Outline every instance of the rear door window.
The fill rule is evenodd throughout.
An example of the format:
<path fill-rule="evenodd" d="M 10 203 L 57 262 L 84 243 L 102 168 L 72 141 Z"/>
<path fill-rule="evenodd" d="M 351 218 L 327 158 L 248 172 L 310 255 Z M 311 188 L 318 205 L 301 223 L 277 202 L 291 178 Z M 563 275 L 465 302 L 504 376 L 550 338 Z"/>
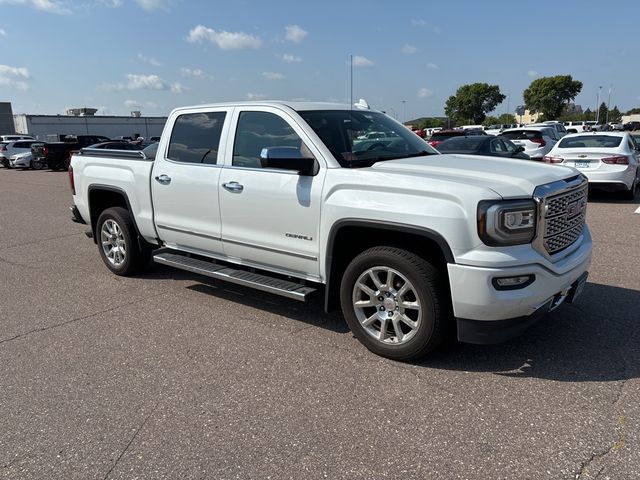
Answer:
<path fill-rule="evenodd" d="M 538 131 L 526 131 L 523 130 L 519 131 L 505 132 L 501 135 L 510 140 L 525 140 L 540 139 L 543 135 Z"/>
<path fill-rule="evenodd" d="M 180 115 L 176 120 L 171 136 L 167 157 L 171 160 L 184 163 L 216 164 L 221 134 L 227 112 L 200 112 Z"/>

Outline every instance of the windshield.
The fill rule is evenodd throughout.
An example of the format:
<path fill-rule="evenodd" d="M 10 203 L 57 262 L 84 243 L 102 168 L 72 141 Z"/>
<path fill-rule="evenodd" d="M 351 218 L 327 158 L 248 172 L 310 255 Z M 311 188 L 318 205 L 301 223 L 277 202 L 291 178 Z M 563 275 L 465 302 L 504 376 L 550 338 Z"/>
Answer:
<path fill-rule="evenodd" d="M 417 135 L 402 125 L 383 114 L 378 112 L 364 111 L 337 110 L 333 111 L 324 110 L 320 111 L 299 111 L 300 116 L 306 121 L 323 142 L 340 164 L 345 167 L 368 166 L 380 161 L 435 154 L 439 154 Z"/>
<path fill-rule="evenodd" d="M 567 138 L 566 137 L 561 140 L 558 146 L 560 148 L 615 148 L 620 145 L 622 138 L 621 136 L 600 135 L 585 135 L 581 136 L 578 136 Z"/>

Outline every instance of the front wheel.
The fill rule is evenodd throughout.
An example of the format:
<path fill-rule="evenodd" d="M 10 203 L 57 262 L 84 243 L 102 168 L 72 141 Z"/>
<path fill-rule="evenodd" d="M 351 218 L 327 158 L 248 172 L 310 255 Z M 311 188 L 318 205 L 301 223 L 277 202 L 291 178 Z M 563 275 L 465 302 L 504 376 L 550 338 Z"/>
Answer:
<path fill-rule="evenodd" d="M 419 358 L 429 353 L 443 342 L 450 322 L 449 303 L 444 277 L 439 270 L 423 259 L 409 251 L 392 247 L 373 247 L 355 257 L 345 271 L 341 285 L 341 307 L 346 320 L 354 335 L 372 352 L 391 359 L 404 361 Z"/>
<path fill-rule="evenodd" d="M 112 207 L 103 211 L 98 220 L 96 228 L 96 235 L 100 254 L 105 265 L 114 273 L 121 276 L 128 276 L 140 271 L 149 264 L 151 250 L 145 245 L 139 245 L 134 223 L 129 211 L 121 207 Z"/>

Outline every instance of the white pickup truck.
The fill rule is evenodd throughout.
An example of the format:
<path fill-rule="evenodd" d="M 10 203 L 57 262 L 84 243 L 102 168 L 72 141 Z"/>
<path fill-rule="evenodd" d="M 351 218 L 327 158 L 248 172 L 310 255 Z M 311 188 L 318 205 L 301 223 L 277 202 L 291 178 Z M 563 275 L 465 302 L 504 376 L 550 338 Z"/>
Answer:
<path fill-rule="evenodd" d="M 141 272 L 148 260 L 303 301 L 316 290 L 324 291 L 326 310 L 340 306 L 352 333 L 373 352 L 400 361 L 428 354 L 453 332 L 461 342 L 496 343 L 519 333 L 546 312 L 575 299 L 584 286 L 591 259 L 592 240 L 586 223 L 587 180 L 572 168 L 511 159 L 458 155 L 441 155 L 408 129 L 380 112 L 361 107 L 317 103 L 261 102 L 224 104 L 179 108 L 170 113 L 154 159 L 137 152 L 84 151 L 73 157 L 69 174 L 73 194 L 72 219 L 91 226 L 86 234 L 94 239 L 105 265 L 118 276 Z M 380 139 L 353 141 L 371 131 L 387 133 Z"/>

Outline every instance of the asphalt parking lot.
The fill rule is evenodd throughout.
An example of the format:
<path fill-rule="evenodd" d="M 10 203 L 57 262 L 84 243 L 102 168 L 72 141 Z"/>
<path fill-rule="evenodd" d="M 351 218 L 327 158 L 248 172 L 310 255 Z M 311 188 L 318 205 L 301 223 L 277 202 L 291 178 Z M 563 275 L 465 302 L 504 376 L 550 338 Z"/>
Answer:
<path fill-rule="evenodd" d="M 640 316 L 640 213 L 640 195 L 632 203 L 604 193 L 590 196 L 588 219 L 594 239 L 594 259 L 587 288 L 577 305 L 564 305 L 515 341 L 495 346 L 454 345 L 417 364 L 401 364 L 374 356 L 352 337 L 339 314 L 324 315 L 320 301 L 308 305 L 213 281 L 158 265 L 138 278 L 115 277 L 102 264 L 95 245 L 83 233 L 85 227 L 71 222 L 67 208 L 71 199 L 65 172 L 0 170 L 0 479 L 150 479 L 347 478 L 351 479 L 640 478 L 640 338 L 636 332 Z"/>

